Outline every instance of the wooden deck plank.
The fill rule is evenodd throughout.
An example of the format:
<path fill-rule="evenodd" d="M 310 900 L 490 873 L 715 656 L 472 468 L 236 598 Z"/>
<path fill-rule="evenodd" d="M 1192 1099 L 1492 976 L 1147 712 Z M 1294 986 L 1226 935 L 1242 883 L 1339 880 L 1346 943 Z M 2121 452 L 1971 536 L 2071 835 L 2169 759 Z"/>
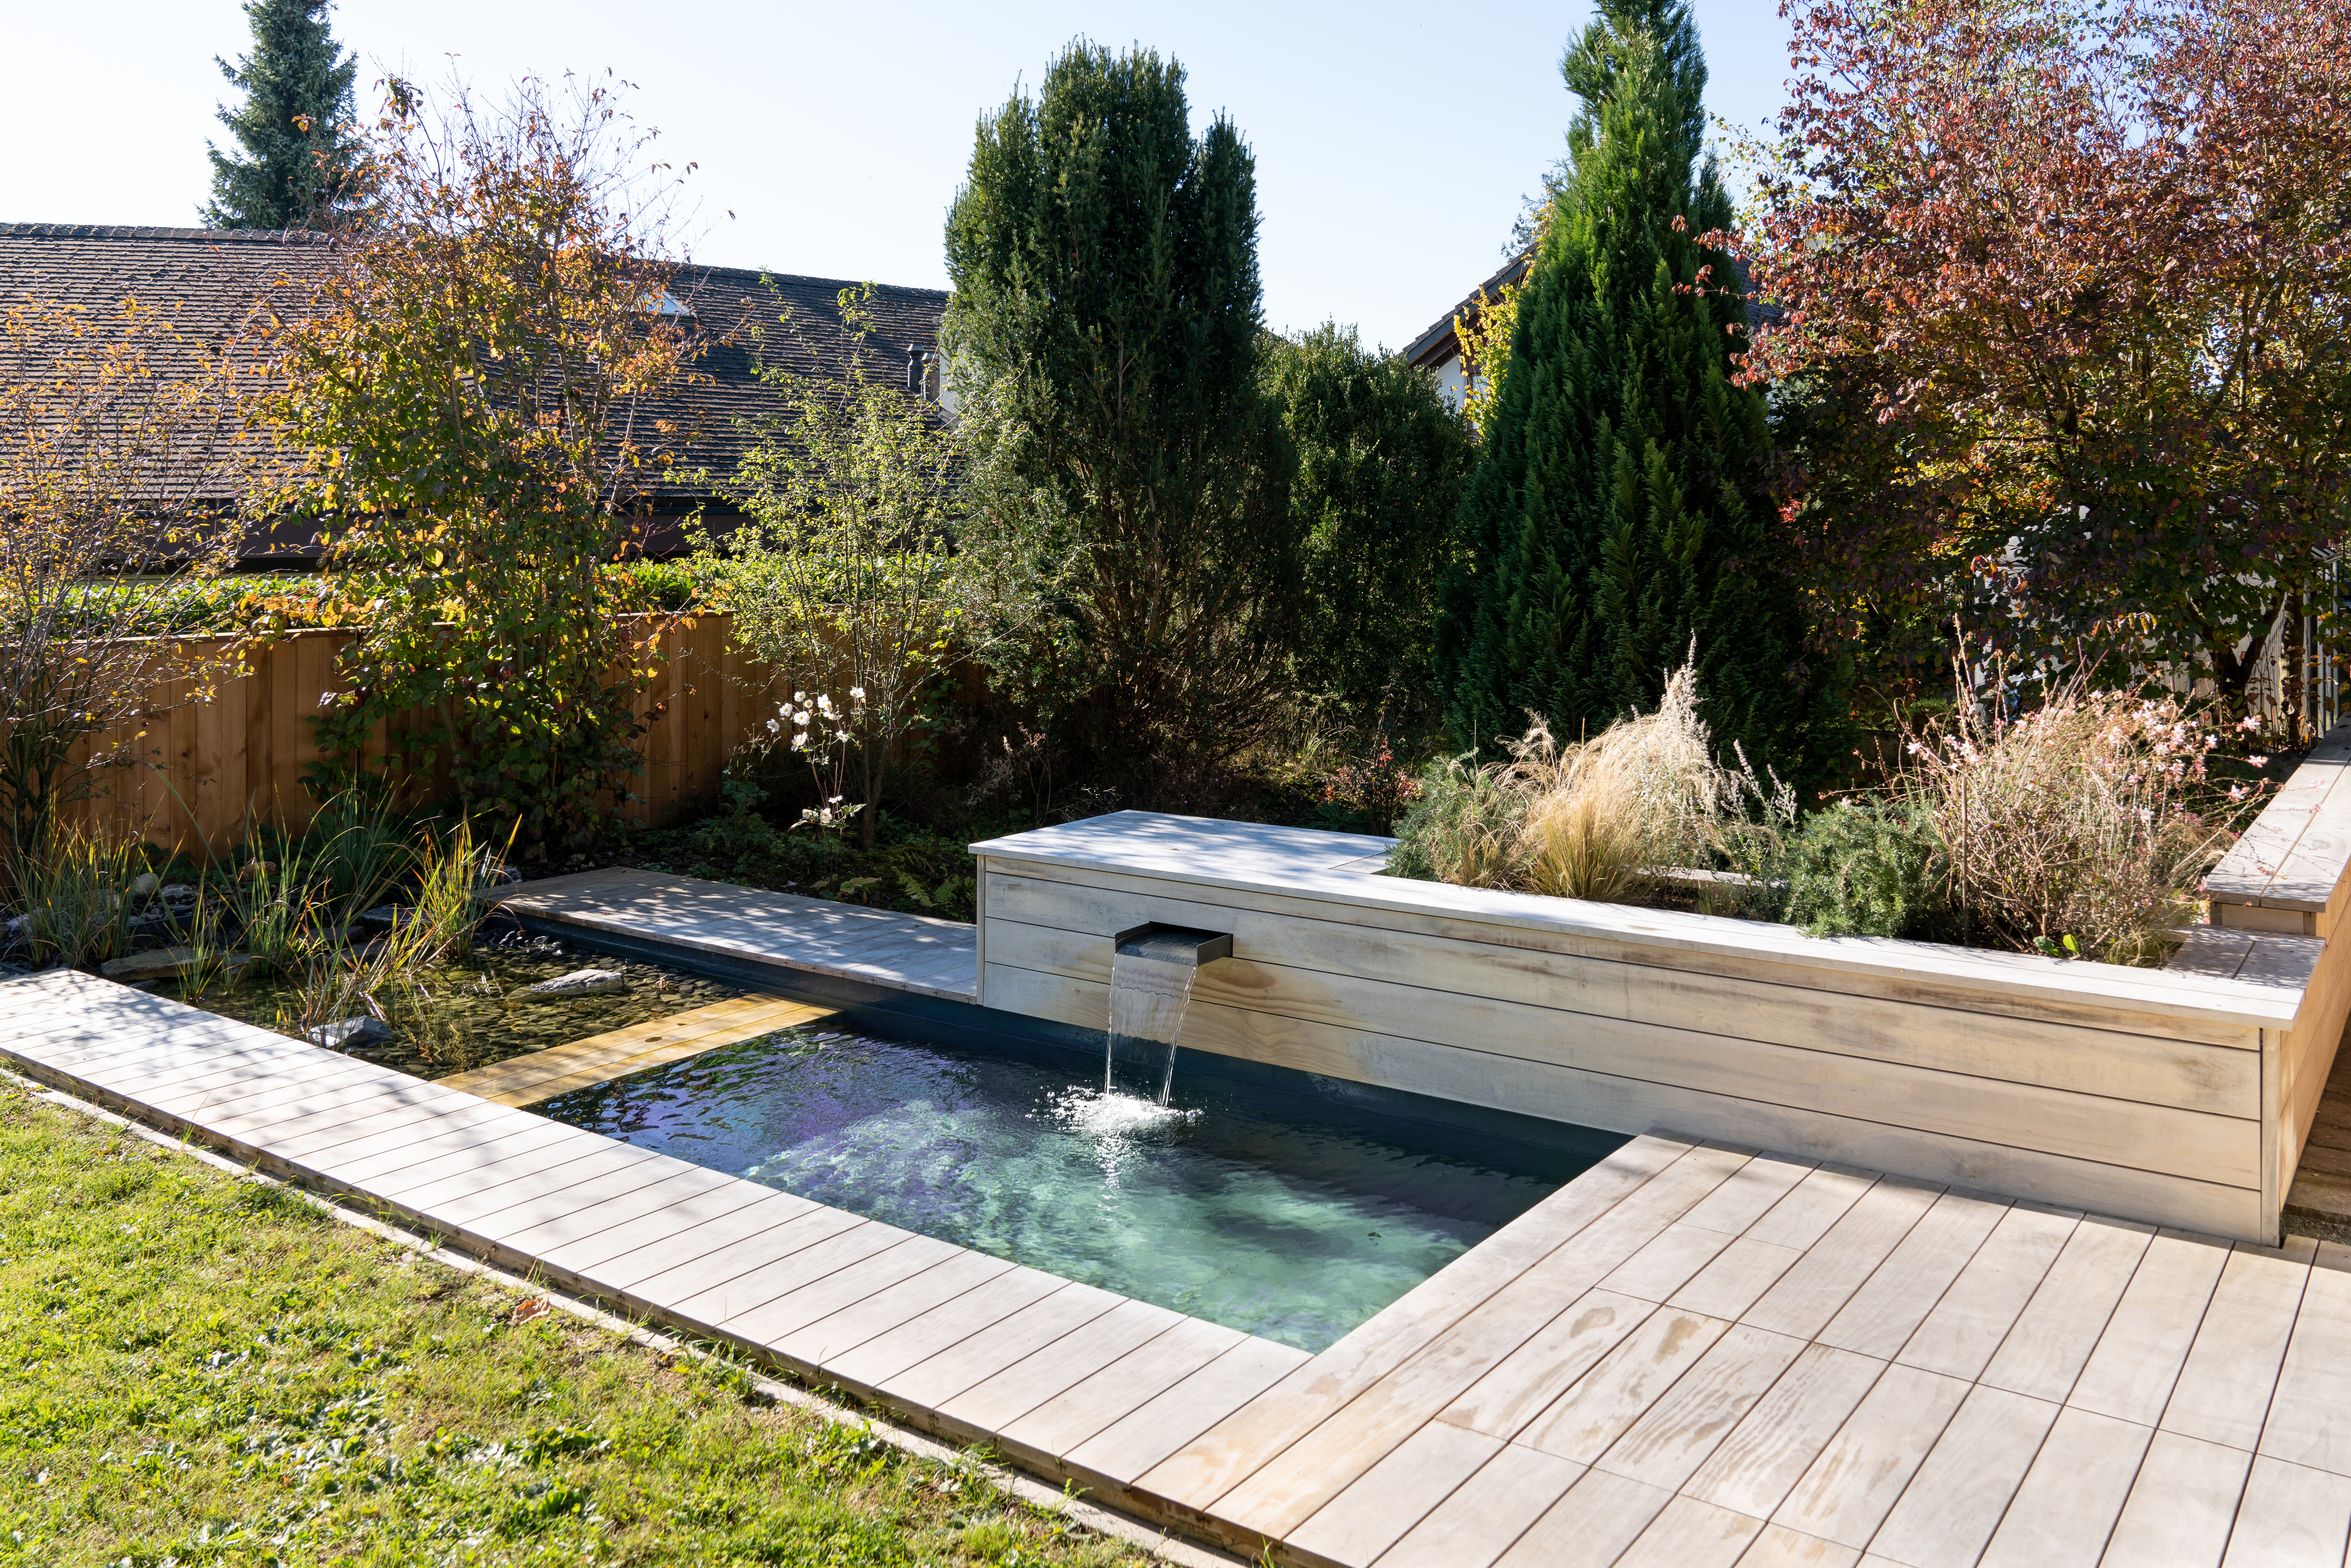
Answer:
<path fill-rule="evenodd" d="M 974 1385 L 939 1406 L 943 1416 L 978 1431 L 1003 1432 L 1037 1407 L 1186 1322 L 1183 1314 L 1142 1301 L 1125 1301 L 1064 1338 Z"/>
<path fill-rule="evenodd" d="M 684 1174 L 674 1175 L 589 1213 L 552 1220 L 538 1228 L 501 1239 L 506 1247 L 529 1254 L 551 1267 L 569 1272 L 642 1245 L 644 1239 L 680 1232 L 716 1215 L 734 1212 L 759 1199 L 756 1185 L 699 1167 L 692 1167 Z"/>
<path fill-rule="evenodd" d="M 1957 1279 L 2010 1207 L 2007 1204 L 1946 1191 L 1917 1222 L 1880 1266 L 1815 1336 L 1821 1343 L 1885 1360 L 1895 1357 Z"/>
<path fill-rule="evenodd" d="M 1604 1568 L 1614 1563 L 1647 1528 L 1672 1499 L 1671 1492 L 1604 1471 L 1588 1470 L 1530 1528 L 1498 1562 L 1498 1568 Z"/>
<path fill-rule="evenodd" d="M 694 1300 L 827 1240 L 874 1225 L 862 1217 L 818 1206 L 776 1210 L 759 1205 L 696 1230 L 710 1234 L 682 1233 L 672 1245 L 660 1243 L 596 1268 L 595 1277 L 633 1302 L 668 1306 Z M 747 1291 L 736 1301 L 748 1305 Z M 872 1244 L 887 1245 L 887 1236 Z"/>
<path fill-rule="evenodd" d="M 1745 1235 L 1729 1246 L 1672 1295 L 1667 1304 L 1708 1315 L 1740 1320 L 1804 1254 L 1801 1249 L 1754 1239 Z"/>
<path fill-rule="evenodd" d="M 611 1227 L 545 1245 L 538 1254 L 550 1265 L 569 1271 L 602 1270 L 618 1259 L 699 1231 L 702 1227 L 786 1196 L 747 1181 L 730 1181 L 648 1213 L 622 1218 Z M 802 1201 L 800 1207 L 781 1209 L 774 1222 L 812 1207 Z"/>
<path fill-rule="evenodd" d="M 2226 1262 L 2159 1424 L 2165 1429 L 2251 1451 L 2257 1446 L 2311 1270 L 2309 1260 L 2316 1244 L 2301 1242 L 2298 1260 L 2236 1248 Z"/>
<path fill-rule="evenodd" d="M 2331 1265 L 2346 1256 L 2344 1249 L 2327 1242 L 2319 1248 L 2316 1265 L 2308 1270 L 2301 1304 L 2256 1451 L 2264 1457 L 2341 1475 L 2351 1475 L 2351 1273 Z"/>
<path fill-rule="evenodd" d="M 1740 1560 L 1739 1568 L 1853 1568 L 1862 1556 L 1858 1550 L 1795 1531 L 1777 1524 L 1767 1524 L 1746 1553 Z"/>
<path fill-rule="evenodd" d="M 1772 1522 L 1856 1548 L 1865 1548 L 1970 1389 L 1965 1382 L 1913 1368 L 1893 1366 L 1885 1372 L 1774 1511 Z"/>
<path fill-rule="evenodd" d="M 1748 1161 L 1719 1186 L 1684 1215 L 1680 1223 L 1740 1237 L 1785 1202 L 1791 1193 L 1817 1172 L 1817 1162 L 1764 1153 Z"/>
<path fill-rule="evenodd" d="M 2252 1458 L 2248 1452 L 2159 1431 L 2153 1436 L 2101 1561 L 2108 1568 L 2217 1568 L 2226 1549 Z"/>
<path fill-rule="evenodd" d="M 1886 1363 L 1813 1343 L 1807 1347 L 1716 1448 L 1682 1489 L 1689 1494 L 1761 1518 L 1770 1519 L 1855 1410 L 1886 1369 Z"/>
<path fill-rule="evenodd" d="M 864 1387 L 882 1387 L 887 1380 L 949 1348 L 987 1327 L 1050 1296 L 1067 1282 L 1044 1271 L 1016 1265 L 943 1303 L 934 1305 L 833 1356 L 829 1364 L 834 1374 Z"/>
<path fill-rule="evenodd" d="M 731 1274 L 707 1287 L 674 1300 L 671 1310 L 684 1317 L 714 1327 L 867 1259 L 915 1239 L 914 1233 L 877 1221 L 864 1220 L 838 1226 L 833 1234 L 776 1257 L 747 1271 Z"/>
<path fill-rule="evenodd" d="M 1736 1235 L 1693 1225 L 1686 1219 L 1666 1228 L 1599 1281 L 1603 1288 L 1654 1302 L 1665 1302 L 1732 1243 Z"/>
<path fill-rule="evenodd" d="M 1765 1527 L 1765 1521 L 1686 1496 L 1676 1496 L 1618 1560 L 1615 1568 L 1733 1568 Z"/>
<path fill-rule="evenodd" d="M 789 1343 L 796 1331 L 830 1321 L 835 1343 L 846 1343 L 854 1333 L 869 1339 L 872 1334 L 841 1321 L 841 1317 L 889 1288 L 913 1281 L 931 1270 L 954 1265 L 952 1273 L 936 1286 L 959 1294 L 979 1281 L 992 1265 L 1001 1261 L 931 1237 L 911 1234 L 895 1245 L 869 1254 L 774 1298 L 728 1316 L 712 1318 L 718 1333 L 745 1345 L 776 1347 Z M 873 1333 L 891 1324 L 875 1322 Z"/>
<path fill-rule="evenodd" d="M 608 1154 L 610 1141 L 559 1123 L 511 1130 L 493 1129 L 458 1151 L 413 1166 L 393 1169 L 369 1179 L 369 1189 L 376 1196 L 406 1207 L 428 1207 L 596 1154 Z"/>
<path fill-rule="evenodd" d="M 1503 1440 L 1436 1422 L 1418 1430 L 1287 1536 L 1286 1546 L 1347 1568 L 1366 1568 L 1416 1526 L 1504 1447 Z"/>
<path fill-rule="evenodd" d="M 1506 1445 L 1376 1560 L 1376 1568 L 1489 1568 L 1583 1473 L 1585 1468 L 1520 1445 Z"/>
<path fill-rule="evenodd" d="M 564 1044 L 439 1081 L 444 1087 L 520 1107 L 791 1028 L 839 1016 L 836 1010 L 776 998 L 762 998 L 754 1006 L 742 1005 L 754 998 L 736 998 L 704 1009 Z"/>
<path fill-rule="evenodd" d="M 615 1165 L 610 1171 L 562 1187 L 521 1196 L 516 1202 L 475 1215 L 466 1223 L 471 1235 L 502 1246 L 508 1245 L 510 1237 L 624 1203 L 649 1189 L 683 1178 L 693 1180 L 709 1174 L 674 1158 L 647 1151 L 649 1156 L 629 1165 Z"/>
<path fill-rule="evenodd" d="M 1463 1392 L 1436 1418 L 1499 1437 L 1514 1437 L 1636 1329 L 1655 1310 L 1650 1302 L 1604 1291 L 1594 1291 L 1573 1302 Z"/>
<path fill-rule="evenodd" d="M 1976 1385 L 1947 1425 L 1881 1527 L 1866 1542 L 1869 1552 L 1917 1568 L 1971 1568 L 1988 1544 L 2061 1408 L 2059 1405 Z"/>
<path fill-rule="evenodd" d="M 1070 1386 L 1004 1426 L 1001 1441 L 1008 1447 L 1058 1459 L 1245 1340 L 1240 1331 L 1186 1318 L 1177 1325 Z"/>
<path fill-rule="evenodd" d="M 2351 1534 L 2351 1478 L 2331 1471 L 2311 1469 L 2257 1455 L 2254 1458 L 2222 1562 L 2223 1568 L 2341 1568 L 2346 1557 L 2346 1536 Z"/>
<path fill-rule="evenodd" d="M 1803 1342 L 1740 1324 L 1730 1328 L 1661 1396 L 1651 1401 L 1628 1428 L 1593 1463 L 1603 1469 L 1677 1492 L 1803 1351 Z"/>
<path fill-rule="evenodd" d="M 1665 1308 L 1654 1313 L 1516 1436 L 1517 1441 L 1580 1463 L 1593 1464 L 1733 1327 L 1725 1321 Z"/>
<path fill-rule="evenodd" d="M 612 1146 L 577 1149 L 555 1144 L 465 1177 L 453 1177 L 395 1202 L 432 1225 L 469 1228 L 473 1220 L 499 1213 L 523 1201 L 537 1201 L 569 1191 L 615 1171 L 633 1171 L 653 1158 L 652 1152 L 625 1145 Z"/>
<path fill-rule="evenodd" d="M 2082 1217 L 2028 1205 L 2011 1207 L 1895 1359 L 1906 1364 L 1975 1380 L 1995 1354 L 2061 1253 Z"/>
<path fill-rule="evenodd" d="M 1065 1458 L 1073 1468 L 1096 1474 L 1120 1485 L 1146 1478 L 1155 1468 L 1314 1359 L 1301 1350 L 1249 1337 L 1165 1389 L 1070 1451 Z"/>
<path fill-rule="evenodd" d="M 802 1365 L 832 1367 L 831 1375 L 840 1376 L 838 1362 L 855 1348 L 925 1313 L 952 1302 L 961 1311 L 972 1292 L 1016 1269 L 1009 1260 L 958 1249 L 954 1255 L 893 1282 L 882 1280 L 875 1290 L 797 1328 L 768 1335 L 764 1342 L 768 1349 Z M 748 1337 L 739 1325 L 727 1325 L 729 1331 Z"/>
<path fill-rule="evenodd" d="M 883 1396 L 929 1409 L 940 1409 L 962 1393 L 1114 1309 L 1123 1299 L 1112 1292 L 1078 1282 L 1067 1282 L 1058 1290 L 972 1333 L 930 1357 L 881 1381 Z"/>
<path fill-rule="evenodd" d="M 1669 1223 L 1729 1174 L 1717 1158 L 1691 1145 L 1637 1138 L 1513 1222 L 1455 1265 L 1433 1276 L 1259 1397 L 1168 1456 L 1143 1482 L 1156 1494 L 1201 1510 L 1328 1417 L 1332 1409 L 1384 1376 L 1510 1281 L 1660 1177 L 1690 1166 L 1698 1175 L 1684 1174 L 1645 1200 L 1661 1224 Z"/>
<path fill-rule="evenodd" d="M 2069 1406 L 2059 1412 L 2029 1470 L 2018 1487 L 1981 1560 L 1982 1568 L 2068 1568 L 2099 1562 L 2124 1506 L 2153 1433 L 2144 1427 Z"/>
<path fill-rule="evenodd" d="M 1990 1385 L 2035 1397 L 2064 1401 L 2096 1345 L 2155 1234 L 2154 1227 L 2091 1218 L 2078 1225 L 1980 1378 Z"/>
<path fill-rule="evenodd" d="M 615 1292 L 628 1292 L 642 1285 L 664 1294 L 685 1291 L 692 1281 L 710 1278 L 719 1258 L 729 1263 L 746 1256 L 745 1271 L 779 1249 L 801 1243 L 798 1239 L 777 1236 L 784 1226 L 813 1218 L 819 1222 L 810 1242 L 857 1220 L 857 1217 L 830 1218 L 839 1214 L 782 1192 L 768 1192 L 750 1203 L 671 1231 L 663 1231 L 578 1267 L 582 1272 Z"/>
<path fill-rule="evenodd" d="M 1744 1316 L 1743 1321 L 1771 1331 L 1812 1339 L 1846 1303 L 1941 1195 L 1940 1187 L 1907 1181 L 1880 1180 L 1855 1201 L 1788 1272 Z"/>
<path fill-rule="evenodd" d="M 2152 1427 L 2158 1422 L 2229 1253 L 2226 1244 L 2163 1231 L 2149 1245 L 2065 1403 Z"/>
<path fill-rule="evenodd" d="M 375 1196 L 391 1197 L 460 1172 L 481 1168 L 496 1160 L 558 1142 L 577 1142 L 580 1131 L 554 1122 L 503 1120 L 477 1123 L 416 1139 L 404 1146 L 397 1143 L 382 1144 L 342 1160 L 315 1156 L 308 1163 L 345 1183 L 364 1186 Z"/>

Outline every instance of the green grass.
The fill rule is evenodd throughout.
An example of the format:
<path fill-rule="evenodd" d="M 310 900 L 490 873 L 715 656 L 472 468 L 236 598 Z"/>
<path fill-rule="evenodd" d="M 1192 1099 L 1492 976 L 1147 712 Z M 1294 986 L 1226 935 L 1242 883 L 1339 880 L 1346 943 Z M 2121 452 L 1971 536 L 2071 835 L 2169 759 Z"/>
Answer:
<path fill-rule="evenodd" d="M 493 1281 L 444 1267 L 336 1220 L 287 1189 L 234 1176 L 0 1082 L 0 1563 L 120 1564 L 1140 1564 L 1143 1555 L 1010 1498 L 970 1470 L 905 1456 L 868 1431 L 757 1399 L 749 1376 L 728 1363 L 659 1353 L 558 1312 L 516 1321 L 522 1296 Z"/>

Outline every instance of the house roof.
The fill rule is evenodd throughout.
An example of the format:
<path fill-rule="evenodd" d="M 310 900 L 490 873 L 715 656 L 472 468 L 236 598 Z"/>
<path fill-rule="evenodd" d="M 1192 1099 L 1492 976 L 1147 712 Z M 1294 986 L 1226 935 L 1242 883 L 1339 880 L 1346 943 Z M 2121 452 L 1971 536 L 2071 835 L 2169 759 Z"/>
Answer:
<path fill-rule="evenodd" d="M 159 311 L 188 340 L 191 365 L 199 351 L 220 352 L 255 337 L 269 309 L 299 308 L 307 287 L 347 255 L 319 233 L 0 223 L 0 301 L 25 298 L 110 312 L 131 297 Z M 674 475 L 728 474 L 750 442 L 746 424 L 780 410 L 777 392 L 758 377 L 755 359 L 805 373 L 840 373 L 856 345 L 837 298 L 853 281 L 689 264 L 667 286 L 711 340 L 695 365 L 696 380 L 648 413 L 674 421 L 686 435 Z M 879 285 L 869 303 L 873 374 L 896 382 L 908 350 L 934 350 L 947 294 L 940 290 Z M 681 512 L 711 497 L 708 484 L 666 477 L 653 485 L 651 498 L 657 512 Z M 244 476 L 224 465 L 221 500 L 233 499 Z M 266 460 L 248 446 L 247 463 Z"/>
<path fill-rule="evenodd" d="M 1510 260 L 1445 315 L 1407 345 L 1403 351 L 1407 361 L 1418 368 L 1434 369 L 1459 353 L 1454 322 L 1465 313 L 1474 319 L 1482 300 L 1489 301 L 1499 289 L 1518 280 L 1530 267 L 1533 252 L 1529 249 Z"/>

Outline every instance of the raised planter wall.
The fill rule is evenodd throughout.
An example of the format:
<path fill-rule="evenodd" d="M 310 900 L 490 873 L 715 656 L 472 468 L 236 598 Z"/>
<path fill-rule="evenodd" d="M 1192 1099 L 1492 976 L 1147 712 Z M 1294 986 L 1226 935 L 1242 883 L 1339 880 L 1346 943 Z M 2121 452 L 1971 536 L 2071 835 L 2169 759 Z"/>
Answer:
<path fill-rule="evenodd" d="M 1152 920 L 1231 933 L 1234 955 L 1201 968 L 1183 1046 L 1624 1133 L 1696 1134 L 2241 1239 L 2270 1241 L 2351 997 L 2324 936 L 2232 927 L 2199 933 L 2172 968 L 2151 970 L 1868 938 L 1814 938 L 1770 924 L 1449 886 L 1381 876 L 1389 841 L 1127 811 L 979 844 L 981 1003 L 1097 1030 L 1106 1025 L 1113 934 Z"/>

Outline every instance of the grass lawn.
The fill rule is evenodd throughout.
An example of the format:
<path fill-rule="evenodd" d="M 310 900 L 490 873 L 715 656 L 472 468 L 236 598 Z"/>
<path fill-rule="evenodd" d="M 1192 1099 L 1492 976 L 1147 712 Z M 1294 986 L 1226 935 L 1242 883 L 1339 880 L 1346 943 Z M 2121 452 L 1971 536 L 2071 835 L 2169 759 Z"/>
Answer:
<path fill-rule="evenodd" d="M 655 1563 L 1098 1565 L 1147 1561 L 1129 1545 L 1088 1535 L 955 1468 L 906 1456 L 865 1432 L 758 1400 L 747 1375 L 724 1364 L 666 1356 L 557 1312 L 515 1321 L 523 1298 L 495 1281 L 438 1265 L 328 1217 L 287 1190 L 236 1177 L 45 1102 L 0 1079 L 0 1563 L 127 1565 Z"/>

